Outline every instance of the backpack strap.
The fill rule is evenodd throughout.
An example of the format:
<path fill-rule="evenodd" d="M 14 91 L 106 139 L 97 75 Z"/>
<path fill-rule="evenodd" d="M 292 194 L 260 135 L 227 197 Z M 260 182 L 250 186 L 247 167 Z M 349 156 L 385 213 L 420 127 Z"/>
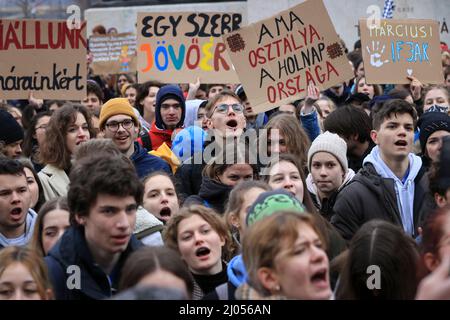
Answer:
<path fill-rule="evenodd" d="M 148 151 L 152 151 L 152 145 L 149 133 L 147 132 L 143 132 L 145 133 L 140 133 L 140 137 L 142 142 L 143 147 Z"/>

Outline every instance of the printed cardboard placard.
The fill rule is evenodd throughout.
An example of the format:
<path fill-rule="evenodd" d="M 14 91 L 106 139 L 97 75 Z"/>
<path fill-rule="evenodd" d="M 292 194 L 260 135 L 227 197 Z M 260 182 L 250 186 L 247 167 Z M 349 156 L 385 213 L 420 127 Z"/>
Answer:
<path fill-rule="evenodd" d="M 79 100 L 84 99 L 86 95 L 86 78 L 87 74 L 86 59 L 87 46 L 86 37 L 86 22 L 82 22 L 80 26 L 68 28 L 66 20 L 22 20 L 0 20 L 0 99 L 27 99 L 32 91 L 34 97 L 44 99 Z"/>
<path fill-rule="evenodd" d="M 94 74 L 100 75 L 126 73 L 136 72 L 136 65 L 137 61 L 136 52 L 136 35 L 129 33 L 121 33 L 123 34 L 118 34 L 102 36 L 93 36 L 89 38 L 89 48 L 93 58 L 92 69 Z"/>
<path fill-rule="evenodd" d="M 199 76 L 202 83 L 238 83 L 239 81 L 221 37 L 225 33 L 238 29 L 241 25 L 242 15 L 238 13 L 197 13 L 175 12 L 173 13 L 138 13 L 137 31 L 138 37 L 138 81 L 142 83 L 149 80 L 157 80 L 164 83 L 194 83 Z"/>
<path fill-rule="evenodd" d="M 384 20 L 380 20 L 379 26 L 368 24 L 366 19 L 360 19 L 359 23 L 361 34 L 361 42 L 365 73 L 367 83 L 374 84 L 392 83 L 393 84 L 404 84 L 409 83 L 408 76 L 413 76 L 423 83 L 443 83 L 443 77 L 440 50 L 440 45 L 438 25 L 437 21 L 413 19 L 404 20 L 400 19 Z"/>
<path fill-rule="evenodd" d="M 268 19 L 263 20 L 223 36 L 232 61 L 252 106 L 257 113 L 269 110 L 277 106 L 294 101 L 307 95 L 307 88 L 309 83 L 313 83 L 323 90 L 352 78 L 353 74 L 351 67 L 324 5 L 322 0 L 305 2 L 282 12 Z"/>

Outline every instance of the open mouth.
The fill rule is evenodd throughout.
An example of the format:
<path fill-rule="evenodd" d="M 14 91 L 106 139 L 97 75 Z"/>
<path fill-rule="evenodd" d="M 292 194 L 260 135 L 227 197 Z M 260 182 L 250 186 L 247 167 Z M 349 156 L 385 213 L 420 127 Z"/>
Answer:
<path fill-rule="evenodd" d="M 197 249 L 195 253 L 197 257 L 202 257 L 206 256 L 210 253 L 210 249 L 206 247 L 201 247 Z"/>
<path fill-rule="evenodd" d="M 124 136 L 122 136 L 116 137 L 116 140 L 122 141 L 126 141 L 128 139 L 128 135 Z"/>
<path fill-rule="evenodd" d="M 311 278 L 311 282 L 314 284 L 321 284 L 326 283 L 327 279 L 327 271 L 324 267 L 324 269 L 321 269 L 314 273 Z"/>
<path fill-rule="evenodd" d="M 19 216 L 22 212 L 22 209 L 20 208 L 13 208 L 15 209 L 11 210 L 11 215 L 15 216 Z"/>
<path fill-rule="evenodd" d="M 163 218 L 170 218 L 171 214 L 171 209 L 169 207 L 165 207 L 163 208 L 162 208 L 160 212 L 160 216 Z"/>
<path fill-rule="evenodd" d="M 22 214 L 23 212 L 22 208 L 15 208 L 10 211 L 10 216 L 14 221 L 18 221 L 22 219 Z"/>
<path fill-rule="evenodd" d="M 399 140 L 394 143 L 396 146 L 407 146 L 407 142 L 404 140 Z"/>
<path fill-rule="evenodd" d="M 238 124 L 236 120 L 232 119 L 228 121 L 227 120 L 226 125 L 231 128 L 236 128 Z"/>

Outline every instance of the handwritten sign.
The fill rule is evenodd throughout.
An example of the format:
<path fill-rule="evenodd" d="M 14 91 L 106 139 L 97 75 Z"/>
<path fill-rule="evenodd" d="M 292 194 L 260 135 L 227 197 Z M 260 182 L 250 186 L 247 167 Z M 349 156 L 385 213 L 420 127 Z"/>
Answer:
<path fill-rule="evenodd" d="M 372 26 L 367 24 L 367 20 L 361 19 L 359 24 L 361 32 L 361 41 L 366 81 L 372 84 L 379 84 L 386 83 L 401 84 L 410 83 L 406 76 L 414 76 L 424 83 L 443 83 L 443 76 L 441 63 L 439 34 L 438 23 L 431 20 L 381 20 L 379 26 Z"/>
<path fill-rule="evenodd" d="M 94 74 L 114 74 L 135 72 L 137 60 L 136 53 L 136 35 L 129 33 L 124 33 L 120 34 L 103 36 L 92 36 L 89 40 L 89 48 L 93 56 L 93 61 L 92 68 Z"/>
<path fill-rule="evenodd" d="M 86 94 L 86 47 L 87 49 L 85 22 L 82 23 L 80 28 L 68 28 L 65 20 L 0 20 L 0 99 L 27 99 L 31 90 L 36 98 L 74 100 L 82 100 Z"/>
<path fill-rule="evenodd" d="M 262 112 L 303 97 L 307 94 L 307 87 L 311 82 L 323 90 L 353 77 L 353 73 L 337 35 L 322 1 L 315 1 L 307 1 L 272 17 L 226 35 L 224 37 L 231 59 L 252 106 L 258 112 Z"/>
<path fill-rule="evenodd" d="M 242 14 L 233 13 L 138 13 L 138 79 L 140 83 L 150 80 L 158 80 L 164 83 L 182 83 L 195 82 L 197 77 L 200 77 L 202 83 L 238 83 L 239 81 L 227 52 L 226 47 L 221 38 L 222 34 L 230 32 L 239 28 L 242 21 Z"/>

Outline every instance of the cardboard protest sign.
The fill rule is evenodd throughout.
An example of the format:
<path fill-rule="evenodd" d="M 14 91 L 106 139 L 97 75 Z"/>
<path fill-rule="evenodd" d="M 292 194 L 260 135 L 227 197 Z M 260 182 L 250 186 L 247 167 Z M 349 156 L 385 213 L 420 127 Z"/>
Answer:
<path fill-rule="evenodd" d="M 89 40 L 89 49 L 93 56 L 92 70 L 94 74 L 114 74 L 135 72 L 137 60 L 136 53 L 136 35 L 129 33 L 121 33 L 123 34 L 118 34 L 102 36 L 92 36 Z"/>
<path fill-rule="evenodd" d="M 35 98 L 74 100 L 82 100 L 86 95 L 86 47 L 87 49 L 85 21 L 78 28 L 74 27 L 68 28 L 66 20 L 0 20 L 0 99 L 27 99 L 31 90 Z"/>
<path fill-rule="evenodd" d="M 368 24 L 366 19 L 361 19 L 359 24 L 361 33 L 361 42 L 366 80 L 367 83 L 374 84 L 390 83 L 397 84 L 401 84 L 410 83 L 406 76 L 414 76 L 423 83 L 443 83 L 443 77 L 440 52 L 440 45 L 438 23 L 431 20 L 419 20 L 415 19 L 407 20 L 380 20 L 379 26 Z"/>
<path fill-rule="evenodd" d="M 242 21 L 242 15 L 237 13 L 139 13 L 137 25 L 138 39 L 138 79 L 140 83 L 150 80 L 158 80 L 164 83 L 194 83 L 199 76 L 202 83 L 239 83 L 238 78 L 233 68 L 224 43 L 222 42 L 221 35 L 239 28 Z"/>
<path fill-rule="evenodd" d="M 256 112 L 262 112 L 306 96 L 308 84 L 313 83 L 323 90 L 353 77 L 353 72 L 326 10 L 321 0 L 306 2 L 284 11 L 274 16 L 223 36 L 232 61 L 251 104 Z"/>

